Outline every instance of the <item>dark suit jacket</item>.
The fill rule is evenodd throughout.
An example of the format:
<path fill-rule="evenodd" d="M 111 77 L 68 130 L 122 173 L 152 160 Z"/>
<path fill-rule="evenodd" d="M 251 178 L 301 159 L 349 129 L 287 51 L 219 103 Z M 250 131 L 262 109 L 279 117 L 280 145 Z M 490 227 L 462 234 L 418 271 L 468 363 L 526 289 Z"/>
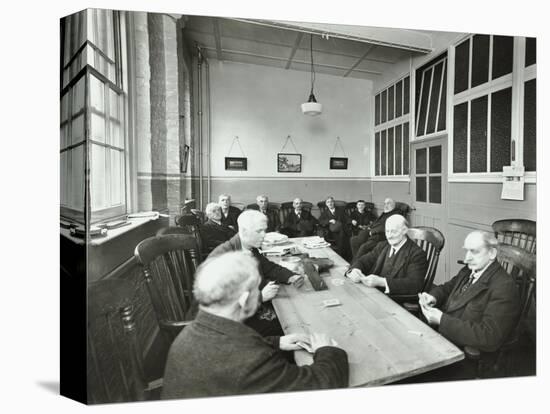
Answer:
<path fill-rule="evenodd" d="M 314 364 L 300 367 L 288 361 L 279 349 L 279 337 L 263 337 L 253 330 L 241 323 L 220 317 L 200 310 L 195 320 L 180 333 L 171 346 L 168 356 L 163 379 L 162 399 L 201 397 L 335 388 L 348 386 L 349 370 L 346 351 L 333 347 L 321 347 L 314 355 Z"/>
<path fill-rule="evenodd" d="M 222 211 L 222 217 L 221 221 L 223 225 L 227 226 L 231 226 L 237 233 L 238 229 L 237 219 L 241 212 L 241 210 L 233 206 L 229 206 L 228 214 L 227 217 L 224 216 Z"/>
<path fill-rule="evenodd" d="M 385 235 L 385 223 L 388 218 L 395 214 L 400 214 L 400 210 L 394 209 L 389 212 L 386 213 L 384 212 L 377 218 L 373 221 L 373 223 L 369 226 L 371 235 L 378 235 L 380 234 Z"/>
<path fill-rule="evenodd" d="M 385 277 L 390 291 L 389 295 L 414 295 L 421 291 L 428 266 L 426 253 L 415 243 L 411 240 L 407 238 L 406 242 L 397 253 L 395 264 L 391 273 L 386 275 L 381 274 L 384 263 L 389 254 L 390 246 L 388 242 L 380 243 L 370 252 L 356 260 L 349 269 L 358 268 L 366 275 L 373 274 L 380 276 Z"/>
<path fill-rule="evenodd" d="M 520 306 L 518 290 L 512 277 L 495 260 L 483 273 L 477 281 L 461 294 L 459 292 L 460 288 L 472 273 L 466 265 L 454 278 L 444 284 L 433 288 L 430 292 L 436 299 L 436 305 L 443 313 L 439 327 L 439 332 L 452 342 L 459 346 L 470 346 L 475 347 L 485 352 L 493 352 L 498 350 L 515 325 L 519 314 Z"/>
<path fill-rule="evenodd" d="M 371 224 L 375 219 L 375 218 L 371 211 L 365 210 L 360 214 L 358 210 L 354 210 L 350 215 L 349 219 L 349 223 L 351 227 L 353 234 L 357 234 L 361 230 L 358 226 L 367 226 Z M 352 224 L 352 220 L 358 221 L 355 226 Z"/>
<path fill-rule="evenodd" d="M 333 215 L 328 208 L 324 209 L 319 218 L 319 225 L 323 228 L 333 233 L 338 233 L 342 231 L 345 231 L 345 227 L 349 219 L 343 208 L 336 207 Z M 334 225 L 328 222 L 333 219 L 337 222 Z"/>
<path fill-rule="evenodd" d="M 300 217 L 299 219 L 294 210 L 285 218 L 285 220 L 281 228 L 281 232 L 282 232 L 290 237 L 300 237 L 309 236 L 313 235 L 317 222 L 316 218 L 311 215 L 310 211 L 306 210 L 302 210 Z"/>
<path fill-rule="evenodd" d="M 227 226 L 221 225 L 209 219 L 204 225 L 201 225 L 200 230 L 201 235 L 203 244 L 203 249 L 208 253 L 212 251 L 216 247 L 226 241 L 227 241 L 237 233 Z"/>
<path fill-rule="evenodd" d="M 280 211 L 276 210 L 268 208 L 264 214 L 267 217 L 268 221 L 268 225 L 267 232 L 274 232 L 279 231 L 279 230 L 281 226 L 279 212 Z M 259 211 L 259 206 L 255 205 L 252 205 L 247 208 L 253 209 Z"/>
<path fill-rule="evenodd" d="M 294 273 L 287 269 L 273 262 L 261 255 L 257 249 L 252 249 L 252 253 L 257 259 L 259 263 L 259 271 L 263 279 L 259 289 L 262 289 L 268 281 L 276 281 L 280 283 L 288 283 L 288 280 Z M 212 251 L 208 257 L 214 257 L 230 251 L 242 251 L 242 244 L 239 235 L 237 234 L 229 240 L 218 246 Z"/>

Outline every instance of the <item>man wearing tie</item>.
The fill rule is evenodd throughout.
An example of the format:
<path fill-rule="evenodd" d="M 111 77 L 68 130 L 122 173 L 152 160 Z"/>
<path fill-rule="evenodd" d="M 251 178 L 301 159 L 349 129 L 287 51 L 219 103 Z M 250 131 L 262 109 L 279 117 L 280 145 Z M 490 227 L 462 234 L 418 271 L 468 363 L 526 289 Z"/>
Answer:
<path fill-rule="evenodd" d="M 237 219 L 241 212 L 241 210 L 231 205 L 231 196 L 227 194 L 221 194 L 218 199 L 218 203 L 221 207 L 222 214 L 221 221 L 222 224 L 228 227 L 236 232 L 238 231 L 238 226 Z"/>
<path fill-rule="evenodd" d="M 393 215 L 386 220 L 385 226 L 386 242 L 379 243 L 372 251 L 353 262 L 346 274 L 351 280 L 357 283 L 361 282 L 367 286 L 379 288 L 389 295 L 415 295 L 421 291 L 428 266 L 426 254 L 419 246 L 407 237 L 408 226 L 405 218 L 400 215 Z"/>
<path fill-rule="evenodd" d="M 287 215 L 280 231 L 290 237 L 304 237 L 313 235 L 313 234 L 317 220 L 312 216 L 310 211 L 302 208 L 302 198 L 297 198 L 293 200 L 293 211 Z"/>
<path fill-rule="evenodd" d="M 279 231 L 280 227 L 280 222 L 279 213 L 277 210 L 268 208 L 269 204 L 268 196 L 264 195 L 259 195 L 256 199 L 257 207 L 252 205 L 252 209 L 260 211 L 267 218 L 268 222 L 267 232 L 275 232 Z"/>

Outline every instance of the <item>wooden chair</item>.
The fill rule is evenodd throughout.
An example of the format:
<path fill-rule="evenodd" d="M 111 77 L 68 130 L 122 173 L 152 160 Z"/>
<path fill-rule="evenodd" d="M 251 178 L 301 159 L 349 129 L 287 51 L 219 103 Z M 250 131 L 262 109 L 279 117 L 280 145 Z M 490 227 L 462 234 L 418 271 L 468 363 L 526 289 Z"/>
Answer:
<path fill-rule="evenodd" d="M 192 215 L 175 216 L 175 222 L 178 227 L 169 227 L 161 229 L 157 232 L 157 235 L 170 234 L 187 234 L 192 236 L 196 238 L 199 249 L 201 253 L 201 257 L 205 256 L 204 255 L 204 248 L 202 240 L 202 236 L 200 231 L 201 225 L 205 222 L 201 220 L 200 216 L 194 214 Z"/>
<path fill-rule="evenodd" d="M 431 289 L 436 272 L 440 253 L 443 248 L 445 243 L 445 239 L 442 233 L 436 228 L 419 226 L 420 227 L 409 228 L 407 235 L 412 240 L 425 251 L 427 256 L 428 266 L 421 291 L 427 292 Z M 420 309 L 417 295 L 390 295 L 391 298 L 403 304 L 403 307 L 413 314 L 420 315 Z"/>
<path fill-rule="evenodd" d="M 293 203 L 293 201 L 287 201 L 289 202 L 284 202 L 280 204 L 281 219 L 281 223 L 284 223 L 289 214 L 292 214 L 294 210 Z M 302 201 L 302 202 L 302 208 L 305 212 L 307 209 L 311 214 L 311 210 L 313 206 L 312 202 Z"/>
<path fill-rule="evenodd" d="M 144 374 L 142 356 L 137 340 L 137 328 L 134 318 L 134 310 L 133 301 L 135 289 L 131 281 L 120 279 L 109 279 L 89 284 L 88 291 L 88 327 L 87 331 L 88 353 L 87 375 L 88 385 L 87 401 L 90 404 L 149 400 L 152 386 L 148 385 Z"/>
<path fill-rule="evenodd" d="M 343 208 L 345 209 L 348 204 L 346 201 L 338 200 L 334 200 L 334 203 L 335 207 L 339 208 Z M 322 200 L 317 203 L 317 207 L 319 208 L 321 215 L 325 210 L 326 212 L 327 207 L 325 201 L 327 200 Z"/>
<path fill-rule="evenodd" d="M 407 220 L 408 219 L 411 209 L 409 205 L 403 202 L 401 202 L 397 201 L 396 203 L 395 201 L 395 208 L 400 211 L 400 214 L 404 216 Z"/>
<path fill-rule="evenodd" d="M 271 209 L 279 211 L 281 207 L 281 204 L 279 203 L 272 202 L 268 202 L 268 209 Z M 259 210 L 259 205 L 258 207 L 257 203 L 250 203 L 252 204 L 248 204 L 245 209 L 248 210 L 248 209 Z"/>
<path fill-rule="evenodd" d="M 509 352 L 518 346 L 524 332 L 525 326 L 525 321 L 534 295 L 536 283 L 536 256 L 520 247 L 502 244 L 498 249 L 497 260 L 501 265 L 514 279 L 518 288 L 520 297 L 520 312 L 515 326 L 499 350 L 496 360 L 492 365 L 488 367 L 482 366 L 481 359 L 481 352 L 473 347 L 467 346 L 463 349 L 467 359 L 473 360 L 476 364 L 476 371 L 477 377 L 488 376 L 500 376 L 502 370 L 506 375 L 509 371 Z"/>
<path fill-rule="evenodd" d="M 507 219 L 495 221 L 492 225 L 495 235 L 501 244 L 517 246 L 531 253 L 536 254 L 536 222 L 534 221 L 523 219 Z"/>
<path fill-rule="evenodd" d="M 197 309 L 192 292 L 195 272 L 201 261 L 196 239 L 190 235 L 178 234 L 168 234 L 148 238 L 139 243 L 135 249 L 134 255 L 141 266 L 151 300 L 160 328 L 171 342 L 183 328 L 194 319 Z"/>

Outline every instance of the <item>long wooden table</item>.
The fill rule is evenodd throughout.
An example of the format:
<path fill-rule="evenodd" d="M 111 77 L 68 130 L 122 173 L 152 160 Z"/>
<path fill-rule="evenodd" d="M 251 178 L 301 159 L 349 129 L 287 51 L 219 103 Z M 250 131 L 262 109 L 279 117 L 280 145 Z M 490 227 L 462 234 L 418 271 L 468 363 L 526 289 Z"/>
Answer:
<path fill-rule="evenodd" d="M 302 332 L 307 333 L 317 332 L 329 334 L 348 354 L 350 373 L 349 387 L 385 384 L 415 375 L 453 363 L 464 358 L 463 352 L 433 329 L 400 306 L 376 288 L 370 288 L 360 283 L 356 284 L 344 276 L 349 264 L 330 248 L 310 249 L 303 248 L 300 238 L 289 239 L 300 251 L 309 253 L 310 257 L 321 257 L 330 258 L 335 265 L 322 275 L 329 290 L 315 291 L 307 279 L 300 289 L 290 285 L 281 285 L 277 296 L 272 302 L 285 334 Z M 312 355 L 300 349 L 294 353 L 297 365 L 307 365 L 313 362 Z M 342 305 L 334 307 L 323 307 L 322 300 L 338 298 Z M 273 262 L 281 262 L 281 257 L 269 257 Z"/>

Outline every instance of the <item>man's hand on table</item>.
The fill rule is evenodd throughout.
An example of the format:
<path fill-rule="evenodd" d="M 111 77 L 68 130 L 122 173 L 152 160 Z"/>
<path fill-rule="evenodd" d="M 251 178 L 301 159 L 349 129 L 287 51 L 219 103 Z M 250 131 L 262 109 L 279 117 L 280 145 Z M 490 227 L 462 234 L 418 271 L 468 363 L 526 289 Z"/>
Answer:
<path fill-rule="evenodd" d="M 262 301 L 265 302 L 272 300 L 277 294 L 279 289 L 279 284 L 278 286 L 275 282 L 271 281 L 262 289 L 261 293 L 262 297 Z"/>
<path fill-rule="evenodd" d="M 385 288 L 386 286 L 385 282 L 385 278 L 379 276 L 377 275 L 371 274 L 367 276 L 362 276 L 360 281 L 364 284 L 369 287 L 378 287 Z"/>
<path fill-rule="evenodd" d="M 419 302 L 420 305 L 431 306 L 435 306 L 436 302 L 436 298 L 433 296 L 425 292 L 423 292 L 418 294 Z"/>
<path fill-rule="evenodd" d="M 439 325 L 441 321 L 442 313 L 443 315 L 442 311 L 432 306 L 431 306 L 424 304 L 419 301 L 421 309 L 422 312 L 427 321 L 430 325 Z"/>
<path fill-rule="evenodd" d="M 303 342 L 309 344 L 311 344 L 310 335 L 303 333 L 294 333 L 280 337 L 279 348 L 284 351 L 292 351 L 302 349 L 296 342 Z"/>
<path fill-rule="evenodd" d="M 304 283 L 304 277 L 303 275 L 295 274 L 288 279 L 288 283 L 291 284 L 297 288 L 301 287 Z"/>
<path fill-rule="evenodd" d="M 360 269 L 354 268 L 353 268 L 345 275 L 354 282 L 357 283 L 361 282 L 361 278 L 365 276 Z"/>

